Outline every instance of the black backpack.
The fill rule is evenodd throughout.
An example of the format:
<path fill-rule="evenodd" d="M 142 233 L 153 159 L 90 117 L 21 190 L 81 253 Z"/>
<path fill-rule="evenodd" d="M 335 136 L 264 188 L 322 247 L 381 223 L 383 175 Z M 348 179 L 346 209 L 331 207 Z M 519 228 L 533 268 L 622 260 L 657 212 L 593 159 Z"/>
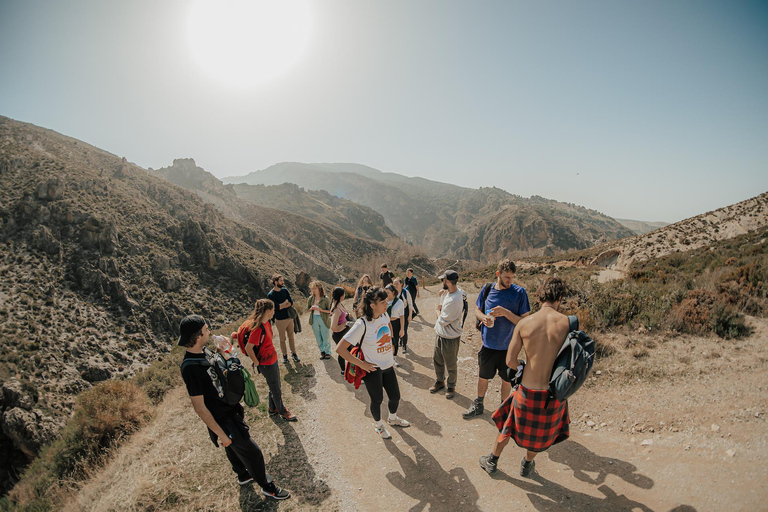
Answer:
<path fill-rule="evenodd" d="M 482 298 L 481 307 L 481 312 L 485 314 L 485 304 L 490 291 L 494 284 L 495 283 L 491 282 L 485 284 L 481 290 L 480 294 Z M 483 324 L 481 320 L 477 319 L 475 324 L 476 330 L 480 330 Z M 465 318 L 466 316 L 466 310 L 465 312 Z"/>
<path fill-rule="evenodd" d="M 468 312 L 469 306 L 466 293 L 462 290 L 463 310 L 462 322 L 461 324 L 463 329 Z"/>
<path fill-rule="evenodd" d="M 549 396 L 563 402 L 579 389 L 585 381 L 594 361 L 595 347 L 595 342 L 582 331 L 578 331 L 578 317 L 569 315 L 569 332 L 556 357 L 553 367 L 552 375 L 549 382 Z"/>
<path fill-rule="evenodd" d="M 182 374 L 185 367 L 192 365 L 198 365 L 207 368 L 213 368 L 214 374 L 207 372 L 211 379 L 212 383 L 218 394 L 218 399 L 230 406 L 239 404 L 244 397 L 246 388 L 244 370 L 245 370 L 237 357 L 231 357 L 227 360 L 220 354 L 211 352 L 208 348 L 204 348 L 205 358 L 186 358 L 182 361 L 181 368 Z"/>

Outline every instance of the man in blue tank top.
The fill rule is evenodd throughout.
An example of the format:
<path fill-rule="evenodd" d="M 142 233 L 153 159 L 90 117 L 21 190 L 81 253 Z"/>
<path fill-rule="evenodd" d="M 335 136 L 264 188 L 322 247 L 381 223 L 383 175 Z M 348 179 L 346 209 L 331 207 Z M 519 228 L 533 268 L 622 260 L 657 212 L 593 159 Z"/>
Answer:
<path fill-rule="evenodd" d="M 482 347 L 478 354 L 478 363 L 479 367 L 478 378 L 477 397 L 463 415 L 466 420 L 481 415 L 484 411 L 484 398 L 490 381 L 498 373 L 502 380 L 501 393 L 501 402 L 507 397 L 511 390 L 511 385 L 507 377 L 506 353 L 517 323 L 531 312 L 529 302 L 525 289 L 513 283 L 516 267 L 510 259 L 504 259 L 498 264 L 495 283 L 488 284 L 480 291 L 476 304 L 475 316 L 481 323 Z"/>

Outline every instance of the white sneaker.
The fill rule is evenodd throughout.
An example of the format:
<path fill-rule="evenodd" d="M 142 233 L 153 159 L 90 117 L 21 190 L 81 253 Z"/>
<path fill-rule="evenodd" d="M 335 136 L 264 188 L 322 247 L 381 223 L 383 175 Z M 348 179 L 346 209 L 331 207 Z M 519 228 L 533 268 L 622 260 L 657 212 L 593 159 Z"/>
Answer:
<path fill-rule="evenodd" d="M 392 358 L 394 359 L 394 366 L 396 367 L 400 367 L 400 364 L 398 362 L 396 357 Z"/>
<path fill-rule="evenodd" d="M 384 439 L 390 439 L 391 435 L 384 425 L 380 426 L 374 424 L 374 428 L 376 432 L 377 433 Z"/>
<path fill-rule="evenodd" d="M 397 415 L 388 418 L 387 422 L 391 425 L 393 426 L 404 427 L 402 428 L 411 426 L 410 425 L 408 421 L 398 417 Z"/>

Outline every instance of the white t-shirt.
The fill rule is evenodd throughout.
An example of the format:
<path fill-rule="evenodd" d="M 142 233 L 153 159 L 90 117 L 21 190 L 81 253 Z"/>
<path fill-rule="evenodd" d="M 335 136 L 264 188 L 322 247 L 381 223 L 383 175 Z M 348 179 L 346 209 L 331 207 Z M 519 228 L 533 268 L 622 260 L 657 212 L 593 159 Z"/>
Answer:
<path fill-rule="evenodd" d="M 397 319 L 404 316 L 404 307 L 405 309 L 404 303 L 402 299 L 398 298 L 398 299 L 394 306 L 392 306 L 391 315 L 391 319 Z M 388 302 L 389 307 L 393 302 Z"/>
<path fill-rule="evenodd" d="M 380 317 L 370 322 L 363 318 L 358 319 L 344 337 L 353 346 L 358 344 L 365 329 L 365 337 L 361 345 L 365 361 L 374 364 L 383 370 L 392 367 L 394 364 L 392 340 L 389 322 L 391 318 L 385 313 Z M 365 327 L 362 325 L 365 321 Z"/>

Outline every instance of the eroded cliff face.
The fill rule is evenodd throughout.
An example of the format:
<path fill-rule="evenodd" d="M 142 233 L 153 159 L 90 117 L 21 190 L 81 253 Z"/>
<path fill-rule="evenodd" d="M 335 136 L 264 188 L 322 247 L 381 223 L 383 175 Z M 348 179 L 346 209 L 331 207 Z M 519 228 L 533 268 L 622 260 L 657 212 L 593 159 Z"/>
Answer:
<path fill-rule="evenodd" d="M 3 391 L 0 413 L 0 477 L 7 487 L 14 469 L 36 455 L 41 446 L 55 438 L 70 413 L 76 395 L 99 381 L 132 375 L 169 350 L 177 335 L 178 322 L 185 314 L 201 313 L 216 327 L 247 315 L 256 299 L 266 295 L 272 273 L 284 274 L 288 287 L 295 290 L 294 277 L 307 275 L 334 280 L 350 270 L 344 263 L 355 259 L 354 251 L 380 252 L 385 247 L 354 238 L 335 253 L 317 249 L 318 238 L 324 246 L 342 233 L 304 219 L 285 218 L 284 212 L 262 208 L 258 213 L 281 219 L 279 235 L 259 224 L 232 220 L 207 201 L 116 156 L 60 134 L 0 117 L 0 385 Z M 342 252 L 348 260 L 339 261 L 334 257 Z"/>

